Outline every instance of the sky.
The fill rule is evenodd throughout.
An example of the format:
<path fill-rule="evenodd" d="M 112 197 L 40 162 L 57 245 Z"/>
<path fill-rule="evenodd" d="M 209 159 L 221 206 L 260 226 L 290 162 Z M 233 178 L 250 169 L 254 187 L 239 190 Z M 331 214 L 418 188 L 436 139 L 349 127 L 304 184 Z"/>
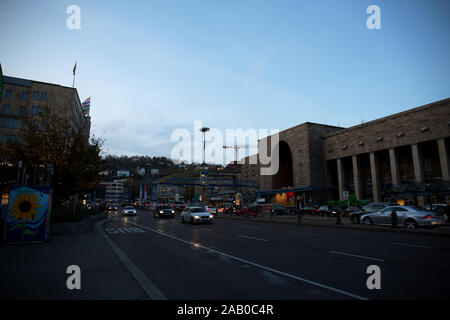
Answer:
<path fill-rule="evenodd" d="M 50 0 L 0 0 L 0 62 L 5 75 L 71 86 L 73 80 L 72 69 L 77 60 L 76 87 L 82 101 L 91 96 L 91 134 L 105 139 L 104 154 L 170 156 L 176 141 L 171 141 L 171 135 L 177 129 L 189 130 L 194 136 L 194 121 L 202 121 L 203 125 L 225 133 L 227 129 L 275 129 L 284 130 L 305 122 L 311 122 L 348 127 L 450 97 L 450 1 L 446 0 L 370 0 L 278 0 L 163 0 L 152 1 Z M 69 30 L 66 23 L 71 15 L 66 12 L 69 5 L 77 5 L 81 10 L 80 30 Z M 366 23 L 371 14 L 366 12 L 369 5 L 377 5 L 380 9 L 381 29 L 368 29 Z M 241 151 L 255 154 L 255 148 Z"/>

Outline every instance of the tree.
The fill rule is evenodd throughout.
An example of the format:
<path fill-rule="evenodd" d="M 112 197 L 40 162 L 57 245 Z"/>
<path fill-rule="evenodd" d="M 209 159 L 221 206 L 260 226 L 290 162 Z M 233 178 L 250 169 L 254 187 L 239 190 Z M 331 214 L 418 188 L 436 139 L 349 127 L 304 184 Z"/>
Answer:
<path fill-rule="evenodd" d="M 8 161 L 17 163 L 22 160 L 22 167 L 32 168 L 29 172 L 34 172 L 36 168 L 41 168 L 50 164 L 53 168 L 53 174 L 50 180 L 50 184 L 53 188 L 53 200 L 61 203 L 68 200 L 73 194 L 91 192 L 99 186 L 99 178 L 98 174 L 102 169 L 102 159 L 100 154 L 104 139 L 89 138 L 88 134 L 83 126 L 74 124 L 75 119 L 67 114 L 62 115 L 50 111 L 47 106 L 42 112 L 35 115 L 25 115 L 22 119 L 22 129 L 17 140 L 8 142 L 7 149 Z"/>

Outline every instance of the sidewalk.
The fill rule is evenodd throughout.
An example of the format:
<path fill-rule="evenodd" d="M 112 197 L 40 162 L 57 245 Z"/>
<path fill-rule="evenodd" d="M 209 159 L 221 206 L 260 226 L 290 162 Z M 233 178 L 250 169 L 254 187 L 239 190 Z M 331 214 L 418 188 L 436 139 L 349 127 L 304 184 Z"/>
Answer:
<path fill-rule="evenodd" d="M 95 229 L 92 220 L 73 223 L 59 223 L 50 226 L 51 240 L 45 243 L 38 244 L 0 245 L 0 299 L 4 300 L 41 299 L 47 300 L 108 299 L 131 299 L 135 300 L 148 299 L 146 294 L 117 257 L 105 240 Z M 68 265 L 78 265 L 81 270 L 81 290 L 67 290 L 66 281 L 69 276 L 66 272 Z"/>
<path fill-rule="evenodd" d="M 313 216 L 309 215 L 302 215 L 301 225 L 307 226 L 324 227 L 359 230 L 386 232 L 391 232 L 410 233 L 435 235 L 444 236 L 450 236 L 450 225 L 447 225 L 433 229 L 419 228 L 416 230 L 410 230 L 403 228 L 393 229 L 389 227 L 379 226 L 368 226 L 361 224 L 354 224 L 349 218 L 342 218 L 342 225 L 336 225 L 336 218 L 334 217 Z M 290 215 L 274 216 L 271 218 L 269 214 L 262 215 L 257 217 L 231 216 L 224 214 L 218 214 L 215 218 L 224 219 L 229 219 L 253 222 L 277 223 L 292 224 L 298 224 L 298 217 L 295 215 Z"/>

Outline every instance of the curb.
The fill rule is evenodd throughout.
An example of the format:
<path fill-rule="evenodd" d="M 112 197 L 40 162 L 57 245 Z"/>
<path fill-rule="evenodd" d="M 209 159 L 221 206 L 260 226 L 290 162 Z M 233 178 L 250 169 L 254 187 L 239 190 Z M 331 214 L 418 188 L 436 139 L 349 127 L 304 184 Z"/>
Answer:
<path fill-rule="evenodd" d="M 369 227 L 362 225 L 355 226 L 346 224 L 340 225 L 329 225 L 317 223 L 305 223 L 304 221 L 300 224 L 297 223 L 297 219 L 290 219 L 285 221 L 281 220 L 258 220 L 254 218 L 229 217 L 225 216 L 216 216 L 216 218 L 223 219 L 242 221 L 248 221 L 265 223 L 286 224 L 301 226 L 321 227 L 326 228 L 331 228 L 351 230 L 383 232 L 405 233 L 410 234 L 430 235 L 437 236 L 446 237 L 450 237 L 450 233 L 446 234 L 445 233 L 429 232 L 418 230 L 394 229 L 382 227 L 375 226 Z"/>

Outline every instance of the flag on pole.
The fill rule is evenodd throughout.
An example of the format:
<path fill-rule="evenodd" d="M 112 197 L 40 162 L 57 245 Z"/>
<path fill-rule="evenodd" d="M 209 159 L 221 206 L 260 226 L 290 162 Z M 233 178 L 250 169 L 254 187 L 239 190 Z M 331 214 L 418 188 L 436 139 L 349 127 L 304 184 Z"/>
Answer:
<path fill-rule="evenodd" d="M 89 116 L 90 107 L 90 103 L 91 99 L 90 97 L 86 99 L 82 104 L 82 110 L 85 116 Z"/>
<path fill-rule="evenodd" d="M 74 67 L 73 70 L 73 75 L 75 75 L 76 71 L 77 62 L 76 62 Z"/>

